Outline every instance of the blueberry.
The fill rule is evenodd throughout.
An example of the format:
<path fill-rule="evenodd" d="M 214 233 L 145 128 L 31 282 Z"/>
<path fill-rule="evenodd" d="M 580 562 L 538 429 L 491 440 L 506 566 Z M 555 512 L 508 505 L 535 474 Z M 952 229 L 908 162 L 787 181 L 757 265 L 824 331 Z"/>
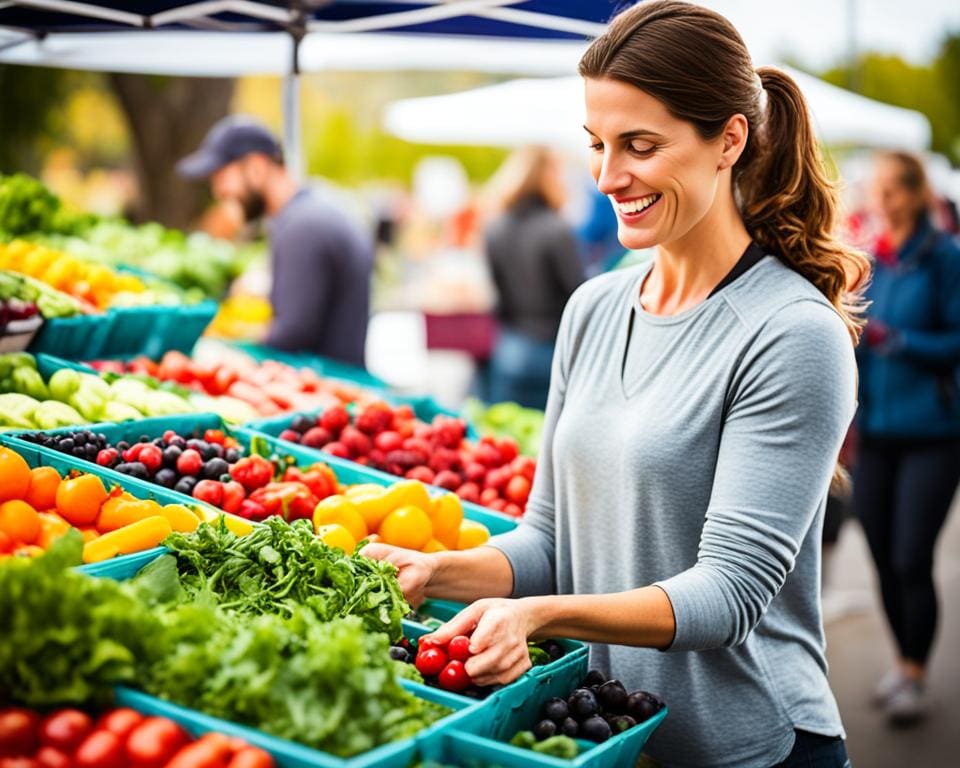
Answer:
<path fill-rule="evenodd" d="M 132 477 L 145 481 L 150 479 L 150 474 L 146 466 L 140 462 L 129 462 L 117 466 L 116 469 Z"/>
<path fill-rule="evenodd" d="M 581 738 L 598 743 L 602 743 L 612 736 L 612 730 L 609 724 L 602 718 L 598 716 L 591 716 L 582 723 L 580 730 Z"/>
<path fill-rule="evenodd" d="M 575 738 L 579 735 L 580 727 L 576 720 L 571 717 L 567 717 L 560 725 L 560 733 L 571 738 Z"/>
<path fill-rule="evenodd" d="M 558 642 L 554 640 L 548 640 L 541 644 L 541 648 L 546 652 L 550 658 L 551 662 L 556 661 L 565 656 L 565 651 L 562 645 Z"/>
<path fill-rule="evenodd" d="M 544 716 L 558 723 L 562 723 L 570 714 L 569 708 L 567 703 L 564 699 L 558 698 L 551 698 L 543 705 L 542 712 Z"/>
<path fill-rule="evenodd" d="M 602 685 L 607 679 L 603 673 L 597 670 L 590 670 L 587 674 L 581 686 L 585 688 Z"/>
<path fill-rule="evenodd" d="M 159 485 L 166 488 L 173 488 L 177 482 L 178 475 L 175 469 L 171 468 L 162 468 L 155 473 L 154 482 Z"/>
<path fill-rule="evenodd" d="M 221 475 L 229 472 L 229 466 L 225 460 L 220 458 L 212 458 L 203 465 L 201 472 L 202 479 L 219 479 Z"/>
<path fill-rule="evenodd" d="M 558 734 L 558 725 L 552 720 L 546 719 L 537 723 L 534 727 L 533 731 L 534 735 L 538 741 L 543 741 Z"/>
<path fill-rule="evenodd" d="M 217 443 L 210 443 L 210 449 L 213 453 L 213 458 L 223 458 L 225 453 L 224 447 Z"/>
<path fill-rule="evenodd" d="M 410 663 L 410 656 L 407 650 L 398 646 L 392 646 L 389 651 L 390 657 L 395 660 L 405 663 Z"/>
<path fill-rule="evenodd" d="M 622 683 L 616 680 L 610 680 L 600 686 L 597 693 L 598 701 L 605 711 L 615 713 L 620 713 L 624 711 L 627 705 L 628 694 Z"/>
<path fill-rule="evenodd" d="M 70 453 L 76 458 L 85 459 L 87 458 L 86 450 L 86 446 L 80 445 L 76 445 Z"/>
<path fill-rule="evenodd" d="M 626 709 L 626 713 L 638 723 L 644 722 L 655 715 L 662 707 L 662 702 L 646 692 L 634 692 L 628 696 Z"/>
<path fill-rule="evenodd" d="M 181 451 L 187 449 L 187 441 L 183 438 L 179 436 L 173 436 L 168 442 L 168 446 L 174 446 L 180 449 Z"/>
<path fill-rule="evenodd" d="M 306 432 L 313 427 L 316 426 L 316 421 L 317 420 L 303 414 L 298 414 L 291 420 L 290 428 L 302 434 Z"/>
<path fill-rule="evenodd" d="M 182 452 L 182 450 L 176 446 L 171 445 L 163 450 L 163 467 L 175 467 L 176 463 Z"/>
<path fill-rule="evenodd" d="M 192 496 L 192 492 L 198 481 L 198 479 L 192 476 L 184 476 L 174 485 L 174 490 L 181 493 Z"/>
<path fill-rule="evenodd" d="M 237 462 L 241 457 L 240 451 L 235 448 L 231 448 L 226 450 L 224 454 L 224 458 L 228 464 L 233 464 Z"/>
<path fill-rule="evenodd" d="M 73 438 L 69 437 L 65 437 L 60 439 L 58 443 L 58 450 L 65 453 L 71 453 L 73 450 L 76 444 Z"/>
<path fill-rule="evenodd" d="M 581 688 L 574 691 L 567 700 L 572 716 L 581 721 L 600 713 L 600 707 L 594 692 L 588 689 Z"/>

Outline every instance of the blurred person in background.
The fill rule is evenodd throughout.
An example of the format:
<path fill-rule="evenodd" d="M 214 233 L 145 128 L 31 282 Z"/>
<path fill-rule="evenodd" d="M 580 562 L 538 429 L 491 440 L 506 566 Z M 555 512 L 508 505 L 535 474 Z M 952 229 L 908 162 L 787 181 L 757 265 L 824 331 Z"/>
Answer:
<path fill-rule="evenodd" d="M 937 597 L 933 577 L 934 550 L 960 477 L 960 396 L 957 373 L 960 362 L 960 249 L 948 235 L 933 228 L 928 211 L 931 198 L 922 161 L 907 153 L 893 152 L 877 156 L 873 180 L 873 200 L 885 229 L 875 248 L 876 267 L 869 291 L 868 325 L 858 354 L 860 371 L 858 423 L 861 439 L 854 485 L 854 510 L 863 525 L 878 572 L 884 608 L 897 645 L 898 663 L 876 687 L 875 701 L 894 723 L 909 723 L 922 717 L 929 707 L 924 694 L 925 674 L 937 623 Z"/>
<path fill-rule="evenodd" d="M 184 178 L 209 179 L 214 198 L 241 204 L 246 222 L 268 217 L 272 280 L 270 292 L 273 320 L 265 340 L 268 345 L 281 350 L 305 352 L 363 367 L 374 253 L 373 238 L 339 208 L 312 191 L 301 187 L 284 165 L 280 143 L 268 128 L 251 118 L 240 115 L 225 118 L 212 127 L 198 150 L 178 163 L 177 170 Z"/>
<path fill-rule="evenodd" d="M 554 153 L 544 147 L 526 147 L 514 153 L 499 170 L 492 183 L 498 214 L 485 231 L 486 256 L 499 299 L 494 313 L 500 327 L 489 365 L 486 398 L 491 402 L 514 401 L 525 407 L 545 409 L 554 347 L 565 303 L 585 278 L 574 231 L 559 213 L 565 201 L 565 183 L 560 162 Z"/>

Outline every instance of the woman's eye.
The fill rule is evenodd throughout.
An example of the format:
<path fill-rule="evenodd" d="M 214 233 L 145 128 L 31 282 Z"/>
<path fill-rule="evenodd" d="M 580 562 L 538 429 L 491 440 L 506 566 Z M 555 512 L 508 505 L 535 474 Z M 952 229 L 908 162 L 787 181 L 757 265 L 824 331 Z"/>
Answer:
<path fill-rule="evenodd" d="M 653 154 L 656 150 L 656 146 L 651 144 L 641 144 L 631 143 L 629 146 L 630 151 L 635 154 L 641 156 L 648 156 Z"/>
<path fill-rule="evenodd" d="M 589 149 L 593 151 L 598 152 L 603 150 L 603 143 L 599 142 L 589 144 Z"/>

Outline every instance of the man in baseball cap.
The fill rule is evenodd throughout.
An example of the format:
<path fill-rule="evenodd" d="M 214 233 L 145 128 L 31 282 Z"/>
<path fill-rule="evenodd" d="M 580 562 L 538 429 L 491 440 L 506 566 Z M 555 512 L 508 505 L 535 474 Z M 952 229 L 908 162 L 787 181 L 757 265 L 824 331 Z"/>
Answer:
<path fill-rule="evenodd" d="M 248 222 L 266 216 L 271 253 L 272 281 L 270 296 L 274 317 L 265 343 L 282 350 L 308 352 L 362 367 L 369 309 L 370 282 L 374 256 L 372 236 L 328 200 L 305 188 L 301 188 L 284 166 L 281 144 L 268 128 L 251 117 L 238 115 L 226 117 L 213 126 L 198 149 L 177 164 L 178 174 L 191 179 L 208 179 L 215 198 L 240 203 Z"/>

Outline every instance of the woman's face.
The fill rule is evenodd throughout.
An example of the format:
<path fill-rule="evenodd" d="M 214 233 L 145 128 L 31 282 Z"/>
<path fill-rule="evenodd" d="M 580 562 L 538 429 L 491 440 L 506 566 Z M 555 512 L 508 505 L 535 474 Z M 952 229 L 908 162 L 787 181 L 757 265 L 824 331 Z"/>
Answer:
<path fill-rule="evenodd" d="M 692 124 L 672 116 L 661 102 L 638 88 L 617 80 L 588 78 L 586 82 L 586 127 L 591 145 L 591 169 L 600 191 L 609 197 L 618 216 L 620 241 L 627 248 L 640 249 L 673 242 L 683 238 L 704 218 L 716 199 L 724 168 L 731 166 L 742 150 L 742 145 L 731 163 L 724 150 L 725 134 L 712 141 L 703 141 Z"/>
<path fill-rule="evenodd" d="M 871 196 L 875 209 L 888 228 L 899 229 L 913 225 L 924 206 L 923 195 L 906 187 L 902 180 L 904 169 L 895 159 L 879 159 L 875 165 L 871 185 Z"/>

